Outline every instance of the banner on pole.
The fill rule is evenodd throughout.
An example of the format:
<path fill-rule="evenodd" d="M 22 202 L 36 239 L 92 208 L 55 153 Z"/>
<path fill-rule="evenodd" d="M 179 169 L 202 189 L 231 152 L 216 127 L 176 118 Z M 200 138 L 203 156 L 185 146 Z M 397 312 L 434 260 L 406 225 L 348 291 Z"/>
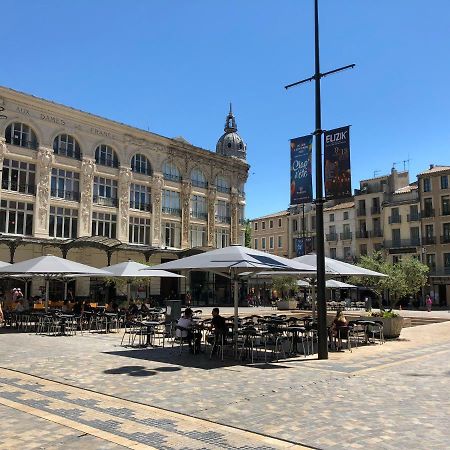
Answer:
<path fill-rule="evenodd" d="M 313 241 L 312 237 L 306 237 L 302 238 L 296 238 L 295 241 L 296 252 L 296 256 L 303 256 L 312 252 L 313 250 Z"/>
<path fill-rule="evenodd" d="M 311 165 L 312 151 L 312 135 L 308 135 L 290 140 L 291 164 L 290 202 L 291 205 L 306 203 L 312 202 L 312 169 Z"/>
<path fill-rule="evenodd" d="M 351 186 L 350 151 L 350 145 L 349 126 L 348 126 L 324 132 L 324 161 L 325 159 L 324 167 L 325 195 L 327 200 L 349 197 L 352 193 Z"/>

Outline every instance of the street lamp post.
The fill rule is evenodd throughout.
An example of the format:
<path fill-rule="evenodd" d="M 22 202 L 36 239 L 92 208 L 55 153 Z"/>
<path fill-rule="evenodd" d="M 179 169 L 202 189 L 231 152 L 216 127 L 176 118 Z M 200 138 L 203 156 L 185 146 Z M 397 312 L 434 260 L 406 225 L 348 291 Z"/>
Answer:
<path fill-rule="evenodd" d="M 319 19 L 318 8 L 318 0 L 314 0 L 315 30 L 315 74 L 311 77 L 286 86 L 285 89 L 310 81 L 315 81 L 315 129 L 314 133 L 315 139 L 316 188 L 316 219 L 317 253 L 317 310 L 318 332 L 318 359 L 328 359 L 328 346 L 327 315 L 325 293 L 325 264 L 324 241 L 323 206 L 325 199 L 323 195 L 322 147 L 322 137 L 323 131 L 321 127 L 321 95 L 320 86 L 321 78 L 326 76 L 356 66 L 352 64 L 324 73 L 320 72 Z"/>

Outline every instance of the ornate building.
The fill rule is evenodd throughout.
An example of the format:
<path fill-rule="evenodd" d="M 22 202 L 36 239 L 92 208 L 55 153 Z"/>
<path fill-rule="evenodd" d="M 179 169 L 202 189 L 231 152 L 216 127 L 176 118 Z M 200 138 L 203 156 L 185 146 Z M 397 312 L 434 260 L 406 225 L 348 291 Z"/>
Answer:
<path fill-rule="evenodd" d="M 0 121 L 0 260 L 16 262 L 47 253 L 52 253 L 98 267 L 132 258 L 157 263 L 168 258 L 175 258 L 188 249 L 196 247 L 220 247 L 243 242 L 244 231 L 243 224 L 245 200 L 244 189 L 249 167 L 245 160 L 246 152 L 245 144 L 237 133 L 236 123 L 230 107 L 224 134 L 217 144 L 216 153 L 197 147 L 180 138 L 171 139 L 0 86 L 0 105 L 8 119 Z M 79 280 L 77 287 L 79 295 L 89 295 L 89 286 Z M 152 293 L 159 294 L 159 286 L 152 286 Z"/>

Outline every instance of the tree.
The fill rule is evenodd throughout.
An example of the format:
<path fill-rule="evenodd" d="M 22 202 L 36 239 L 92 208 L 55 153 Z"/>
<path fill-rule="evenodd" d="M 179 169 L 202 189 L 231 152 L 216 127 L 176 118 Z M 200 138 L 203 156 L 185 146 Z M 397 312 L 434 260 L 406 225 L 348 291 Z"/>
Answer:
<path fill-rule="evenodd" d="M 406 295 L 415 295 L 419 291 L 426 285 L 429 271 L 429 267 L 421 262 L 415 258 L 406 258 L 401 264 L 404 273 L 406 284 Z"/>
<path fill-rule="evenodd" d="M 293 277 L 283 276 L 274 276 L 272 283 L 272 289 L 275 290 L 279 294 L 281 294 L 281 298 L 285 298 L 294 293 L 298 291 L 297 279 Z"/>

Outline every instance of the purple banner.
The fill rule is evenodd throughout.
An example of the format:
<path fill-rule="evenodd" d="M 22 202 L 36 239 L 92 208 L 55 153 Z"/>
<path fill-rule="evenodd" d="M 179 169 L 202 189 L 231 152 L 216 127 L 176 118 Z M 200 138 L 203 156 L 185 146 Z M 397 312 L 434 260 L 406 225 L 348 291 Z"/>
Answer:
<path fill-rule="evenodd" d="M 308 135 L 290 140 L 291 163 L 290 205 L 295 205 L 304 203 L 308 203 L 312 201 L 312 171 L 311 167 L 312 145 L 312 135 Z"/>

